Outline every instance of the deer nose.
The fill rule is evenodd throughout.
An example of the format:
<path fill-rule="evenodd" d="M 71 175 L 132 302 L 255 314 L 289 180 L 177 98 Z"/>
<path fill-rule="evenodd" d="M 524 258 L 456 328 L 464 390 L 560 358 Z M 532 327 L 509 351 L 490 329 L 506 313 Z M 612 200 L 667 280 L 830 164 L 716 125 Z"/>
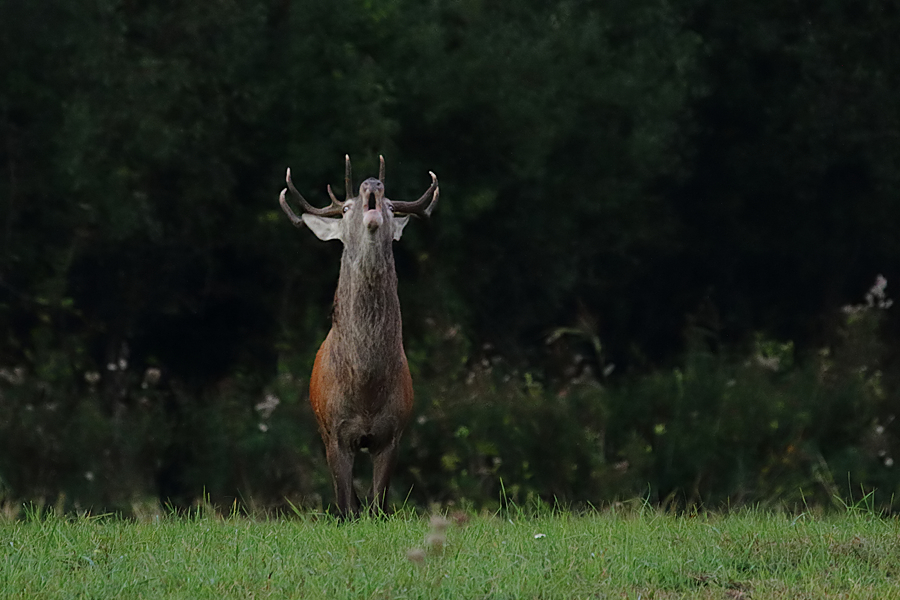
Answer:
<path fill-rule="evenodd" d="M 373 178 L 369 178 L 360 185 L 359 193 L 360 197 L 367 199 L 370 194 L 374 194 L 379 199 L 384 193 L 384 185 L 378 180 Z"/>

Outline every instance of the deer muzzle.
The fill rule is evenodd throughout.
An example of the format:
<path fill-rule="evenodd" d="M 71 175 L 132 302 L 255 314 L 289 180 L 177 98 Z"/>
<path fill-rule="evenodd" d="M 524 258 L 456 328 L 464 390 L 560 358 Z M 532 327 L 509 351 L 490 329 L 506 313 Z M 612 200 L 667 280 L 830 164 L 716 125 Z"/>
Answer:
<path fill-rule="evenodd" d="M 376 209 L 366 210 L 363 216 L 363 224 L 371 231 L 376 231 L 383 223 L 383 216 L 380 211 Z"/>
<path fill-rule="evenodd" d="M 378 179 L 370 178 L 363 182 L 360 188 L 360 201 L 365 203 L 365 210 L 363 214 L 363 224 L 371 231 L 375 231 L 383 224 L 384 218 L 382 211 L 384 188 L 382 183 Z"/>

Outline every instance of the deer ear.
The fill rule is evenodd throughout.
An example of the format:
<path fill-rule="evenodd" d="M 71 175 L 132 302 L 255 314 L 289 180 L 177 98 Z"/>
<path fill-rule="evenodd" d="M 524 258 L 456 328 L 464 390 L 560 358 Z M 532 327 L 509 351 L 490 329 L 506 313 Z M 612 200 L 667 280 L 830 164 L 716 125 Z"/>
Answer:
<path fill-rule="evenodd" d="M 393 227 L 393 240 L 398 242 L 401 238 L 403 230 L 409 221 L 409 215 L 402 217 L 396 217 L 392 219 Z"/>
<path fill-rule="evenodd" d="M 325 241 L 336 239 L 341 240 L 341 224 L 342 220 L 338 218 L 327 218 L 314 215 L 305 212 L 301 217 L 303 221 L 309 228 L 320 240 Z"/>

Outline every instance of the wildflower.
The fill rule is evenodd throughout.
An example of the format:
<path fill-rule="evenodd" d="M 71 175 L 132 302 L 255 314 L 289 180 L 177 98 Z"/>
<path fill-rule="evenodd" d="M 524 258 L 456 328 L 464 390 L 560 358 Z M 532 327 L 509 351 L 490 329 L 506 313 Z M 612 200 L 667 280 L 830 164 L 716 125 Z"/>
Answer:
<path fill-rule="evenodd" d="M 274 410 L 280 403 L 280 399 L 275 395 L 271 393 L 265 394 L 264 400 L 256 404 L 255 408 L 260 414 L 263 419 L 269 418 Z"/>
<path fill-rule="evenodd" d="M 441 553 L 447 542 L 446 532 L 451 522 L 443 516 L 436 514 L 431 517 L 429 523 L 431 528 L 429 533 L 425 536 L 424 541 L 425 548 L 432 553 Z M 414 560 L 412 557 L 410 560 Z"/>
<path fill-rule="evenodd" d="M 883 275 L 879 274 L 876 278 L 875 282 L 865 295 L 865 304 L 843 306 L 841 310 L 848 315 L 853 315 L 874 308 L 885 310 L 892 306 L 893 300 L 887 298 L 886 293 L 887 280 Z"/>
<path fill-rule="evenodd" d="M 25 368 L 18 366 L 11 369 L 5 367 L 0 369 L 0 378 L 14 385 L 18 385 L 24 382 L 25 376 Z"/>
<path fill-rule="evenodd" d="M 446 518 L 440 515 L 433 515 L 430 520 L 430 524 L 433 531 L 437 533 L 441 533 L 445 532 L 450 524 L 450 521 Z"/>
<path fill-rule="evenodd" d="M 887 280 L 883 275 L 879 274 L 876 278 L 876 282 L 868 292 L 865 297 L 867 305 L 870 307 L 875 307 L 883 309 L 888 309 L 892 304 L 894 302 L 886 297 L 886 292 Z"/>
<path fill-rule="evenodd" d="M 85 381 L 92 386 L 99 382 L 101 376 L 99 372 L 93 371 L 85 372 L 84 377 Z"/>
<path fill-rule="evenodd" d="M 778 371 L 780 367 L 780 359 L 776 356 L 772 356 L 766 357 L 758 354 L 755 358 L 758 365 L 762 366 L 762 367 L 772 371 Z"/>
<path fill-rule="evenodd" d="M 547 537 L 545 536 L 547 535 L 543 533 L 539 533 L 534 535 L 534 539 L 539 539 Z"/>
<path fill-rule="evenodd" d="M 146 369 L 144 376 L 144 383 L 149 386 L 157 384 L 161 378 L 161 370 L 155 367 L 151 367 Z"/>
<path fill-rule="evenodd" d="M 406 552 L 407 559 L 414 563 L 419 564 L 423 564 L 425 559 L 426 554 L 424 549 L 418 548 L 412 548 Z"/>
<path fill-rule="evenodd" d="M 425 536 L 425 544 L 433 551 L 438 552 L 442 551 L 444 546 L 446 543 L 446 535 L 442 532 L 432 532 Z"/>

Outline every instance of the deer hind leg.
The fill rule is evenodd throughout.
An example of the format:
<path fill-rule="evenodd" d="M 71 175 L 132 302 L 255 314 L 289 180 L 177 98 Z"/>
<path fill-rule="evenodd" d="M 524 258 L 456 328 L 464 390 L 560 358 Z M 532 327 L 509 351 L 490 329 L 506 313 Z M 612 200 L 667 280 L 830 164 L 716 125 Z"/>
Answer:
<path fill-rule="evenodd" d="M 395 438 L 385 447 L 372 457 L 373 463 L 373 503 L 372 508 L 375 514 L 385 514 L 387 497 L 390 481 L 397 459 L 399 444 L 399 440 Z"/>
<path fill-rule="evenodd" d="M 360 504 L 353 485 L 353 476 L 354 452 L 347 448 L 340 447 L 335 439 L 331 439 L 326 446 L 326 456 L 329 468 L 332 475 L 339 514 L 344 519 L 356 516 L 359 512 Z"/>

